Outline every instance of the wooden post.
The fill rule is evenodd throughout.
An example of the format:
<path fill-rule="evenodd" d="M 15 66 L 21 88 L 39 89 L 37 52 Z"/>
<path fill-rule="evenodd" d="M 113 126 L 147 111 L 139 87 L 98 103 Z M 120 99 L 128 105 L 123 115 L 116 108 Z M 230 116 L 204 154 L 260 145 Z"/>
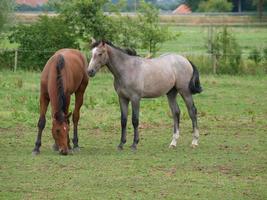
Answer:
<path fill-rule="evenodd" d="M 211 56 L 212 63 L 213 73 L 216 74 L 217 72 L 217 65 L 216 56 L 214 51 L 213 42 L 213 28 L 211 24 L 208 29 L 208 50 Z"/>
<path fill-rule="evenodd" d="M 15 52 L 14 65 L 14 72 L 16 72 L 17 68 L 17 63 L 18 55 L 18 51 L 16 48 Z"/>
<path fill-rule="evenodd" d="M 213 52 L 212 55 L 212 64 L 213 70 L 213 74 L 216 74 L 217 72 L 217 63 L 216 56 Z"/>

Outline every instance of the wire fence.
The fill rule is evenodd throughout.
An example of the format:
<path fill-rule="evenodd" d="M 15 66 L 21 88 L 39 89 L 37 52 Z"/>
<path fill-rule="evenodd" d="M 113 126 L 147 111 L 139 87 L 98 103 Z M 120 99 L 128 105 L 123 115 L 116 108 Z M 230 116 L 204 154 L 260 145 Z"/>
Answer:
<path fill-rule="evenodd" d="M 22 67 L 22 63 L 23 63 L 25 58 L 22 55 L 27 52 L 29 56 L 32 53 L 38 53 L 42 58 L 46 57 L 48 58 L 53 55 L 56 51 L 44 50 L 40 50 L 18 49 L 0 49 L 0 69 L 6 69 L 14 71 L 26 69 L 37 69 L 30 65 L 36 65 L 36 63 L 27 62 L 29 66 L 25 67 L 26 68 Z M 221 55 L 217 55 L 213 53 L 196 51 L 186 51 L 182 52 L 175 52 L 186 57 L 190 60 L 197 65 L 197 66 L 202 73 L 217 73 L 218 63 L 217 58 Z M 243 60 L 243 64 L 247 60 L 249 60 L 249 57 L 258 56 L 258 53 L 249 53 L 245 52 L 241 54 L 224 54 L 223 57 L 232 57 L 240 55 Z M 139 55 L 143 57 L 149 57 L 147 51 L 138 51 Z M 46 61 L 41 64 L 37 64 L 40 71 L 44 66 Z M 89 50 L 83 54 L 87 55 L 88 61 L 90 58 L 90 54 Z M 156 56 L 168 53 L 168 52 L 159 51 Z"/>

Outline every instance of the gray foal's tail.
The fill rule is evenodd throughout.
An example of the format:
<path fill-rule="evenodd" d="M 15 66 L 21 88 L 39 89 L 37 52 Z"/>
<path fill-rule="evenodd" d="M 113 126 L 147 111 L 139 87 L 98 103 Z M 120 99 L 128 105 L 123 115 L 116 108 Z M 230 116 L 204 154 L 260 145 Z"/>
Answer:
<path fill-rule="evenodd" d="M 193 70 L 193 74 L 189 84 L 189 88 L 192 94 L 202 93 L 200 92 L 202 92 L 202 88 L 200 84 L 199 73 L 195 65 L 190 61 L 189 61 L 192 66 Z"/>

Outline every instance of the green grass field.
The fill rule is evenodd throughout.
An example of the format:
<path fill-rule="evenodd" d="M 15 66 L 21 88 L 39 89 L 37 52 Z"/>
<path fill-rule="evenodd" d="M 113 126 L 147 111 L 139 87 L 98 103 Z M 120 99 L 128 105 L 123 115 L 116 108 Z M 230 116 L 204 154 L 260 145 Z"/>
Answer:
<path fill-rule="evenodd" d="M 143 100 L 141 104 L 140 123 L 140 134 L 141 138 L 137 152 L 132 152 L 130 148 L 133 137 L 130 119 L 128 125 L 128 141 L 123 152 L 119 152 L 116 148 L 120 138 L 120 113 L 116 94 L 113 88 L 112 77 L 109 73 L 101 73 L 91 80 L 86 92 L 84 105 L 81 110 L 79 140 L 81 151 L 68 156 L 61 156 L 51 150 L 52 143 L 50 111 L 47 115 L 47 125 L 43 135 L 41 154 L 35 157 L 31 155 L 37 131 L 36 124 L 38 117 L 39 73 L 0 71 L 0 152 L 0 199 L 133 199 L 223 199 L 262 200 L 267 198 L 267 157 L 266 153 L 267 147 L 266 133 L 267 129 L 267 105 L 266 76 L 216 76 L 204 75 L 200 77 L 204 89 L 203 93 L 194 97 L 199 115 L 200 137 L 200 146 L 196 150 L 190 147 L 191 137 L 191 124 L 184 104 L 178 99 L 182 113 L 181 118 L 181 137 L 176 149 L 168 149 L 172 134 L 172 119 L 167 103 L 166 97 L 150 100 Z"/>
<path fill-rule="evenodd" d="M 173 26 L 169 28 L 172 32 L 180 34 L 174 41 L 168 41 L 163 44 L 160 50 L 161 53 L 172 51 L 179 53 L 184 52 L 191 53 L 189 52 L 198 53 L 203 53 L 207 52 L 208 30 L 207 26 Z M 248 53 L 250 51 L 255 48 L 261 49 L 266 48 L 267 40 L 267 27 L 251 27 L 247 26 L 239 27 L 229 26 L 229 31 L 236 37 L 238 44 L 243 48 L 241 48 L 244 53 Z M 213 27 L 214 33 L 218 31 L 223 29 L 219 27 Z"/>

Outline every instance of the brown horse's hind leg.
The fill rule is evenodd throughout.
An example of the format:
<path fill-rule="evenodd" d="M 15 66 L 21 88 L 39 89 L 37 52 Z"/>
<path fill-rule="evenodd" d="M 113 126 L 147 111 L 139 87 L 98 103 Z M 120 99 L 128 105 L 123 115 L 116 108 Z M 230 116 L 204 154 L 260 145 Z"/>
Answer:
<path fill-rule="evenodd" d="M 34 155 L 36 155 L 40 153 L 41 140 L 42 134 L 43 129 L 45 128 L 46 120 L 45 116 L 49 102 L 49 98 L 44 94 L 41 94 L 40 99 L 40 115 L 39 120 L 37 125 L 38 127 L 38 131 L 37 138 L 35 144 L 35 146 L 32 153 Z"/>
<path fill-rule="evenodd" d="M 78 123 L 80 116 L 80 109 L 83 103 L 83 97 L 85 89 L 87 85 L 86 83 L 85 85 L 81 85 L 81 87 L 76 91 L 75 96 L 75 106 L 72 118 L 73 122 L 74 129 L 72 143 L 73 141 L 73 149 L 74 151 L 78 150 L 79 152 L 78 137 Z"/>

